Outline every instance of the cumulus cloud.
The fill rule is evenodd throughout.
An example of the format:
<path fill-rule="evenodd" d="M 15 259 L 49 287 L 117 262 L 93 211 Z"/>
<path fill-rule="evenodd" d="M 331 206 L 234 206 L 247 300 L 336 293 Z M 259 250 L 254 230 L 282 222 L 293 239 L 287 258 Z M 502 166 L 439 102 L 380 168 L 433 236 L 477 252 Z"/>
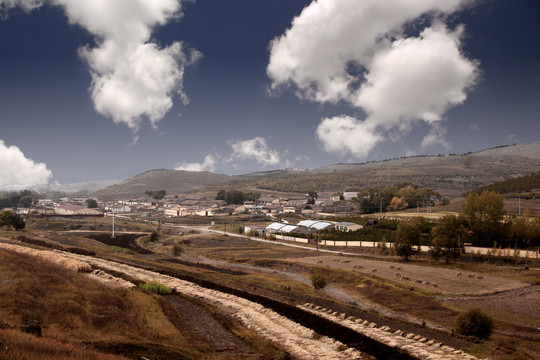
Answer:
<path fill-rule="evenodd" d="M 236 159 L 243 160 L 254 160 L 258 163 L 264 166 L 277 165 L 281 163 L 281 156 L 279 151 L 269 148 L 266 142 L 266 139 L 261 137 L 256 137 L 249 140 L 239 140 L 229 141 L 228 143 L 232 148 L 233 152 L 228 161 L 232 161 Z"/>
<path fill-rule="evenodd" d="M 382 140 L 395 140 L 412 129 L 417 122 L 421 121 L 436 127 L 448 109 L 465 101 L 467 94 L 477 81 L 479 64 L 465 57 L 460 48 L 464 30 L 462 25 L 451 31 L 442 23 L 445 16 L 472 4 L 474 0 L 425 0 L 412 2 L 404 0 L 370 1 L 346 0 L 336 1 L 321 0 L 314 1 L 293 20 L 291 28 L 271 42 L 269 63 L 267 69 L 272 92 L 290 86 L 295 88 L 298 97 L 322 103 L 335 103 L 342 101 L 367 115 L 363 120 L 345 116 L 322 119 L 316 133 L 326 150 L 344 154 L 349 153 L 357 157 L 364 157 Z M 417 35 L 408 35 L 405 29 L 410 25 L 420 26 L 414 21 L 421 17 L 429 23 Z M 424 144 L 432 144 L 434 137 L 433 133 L 429 133 Z"/>
<path fill-rule="evenodd" d="M 381 138 L 373 129 L 369 128 L 365 122 L 361 122 L 354 118 L 345 115 L 323 119 L 317 128 L 316 133 L 318 137 L 322 142 L 324 147 L 327 152 L 337 152 L 344 155 L 348 153 L 352 153 L 359 157 L 366 156 Z"/>
<path fill-rule="evenodd" d="M 201 58 L 201 54 L 179 42 L 163 47 L 151 41 L 152 30 L 157 27 L 181 16 L 181 0 L 164 0 L 158 1 L 136 0 L 45 0 L 41 1 L 21 0 L 4 0 L 6 11 L 17 5 L 29 10 L 44 3 L 63 7 L 70 24 L 79 25 L 94 35 L 96 46 L 87 45 L 80 48 L 79 53 L 89 66 L 92 78 L 90 90 L 95 109 L 103 115 L 111 118 L 116 123 L 124 123 L 136 132 L 146 118 L 154 128 L 172 107 L 174 95 L 180 97 L 186 105 L 188 98 L 182 88 L 184 68 Z"/>
<path fill-rule="evenodd" d="M 15 9 L 13 8 L 19 7 L 26 11 L 30 11 L 41 6 L 45 0 L 0 0 L 0 17 L 5 18 L 8 16 L 10 10 Z"/>
<path fill-rule="evenodd" d="M 52 172 L 48 170 L 46 164 L 42 163 L 37 163 L 32 160 L 27 158 L 21 150 L 16 146 L 7 146 L 3 140 L 0 140 L 0 185 L 31 185 L 42 184 L 48 181 L 52 176 Z"/>
<path fill-rule="evenodd" d="M 175 170 L 193 171 L 195 172 L 208 171 L 212 172 L 215 171 L 216 164 L 219 156 L 210 154 L 207 155 L 202 163 L 196 163 L 198 162 L 192 163 L 183 162 L 176 165 Z"/>

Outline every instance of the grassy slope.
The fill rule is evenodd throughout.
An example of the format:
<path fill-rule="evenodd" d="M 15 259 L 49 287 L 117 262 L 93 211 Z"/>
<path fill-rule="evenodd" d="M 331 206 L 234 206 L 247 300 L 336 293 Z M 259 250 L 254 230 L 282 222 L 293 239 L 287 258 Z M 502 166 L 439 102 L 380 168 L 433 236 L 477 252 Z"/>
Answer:
<path fill-rule="evenodd" d="M 105 287 L 80 275 L 39 260 L 0 250 L 0 283 L 4 285 L 0 287 L 0 337 L 0 359 L 124 359 L 120 356 L 106 355 L 102 352 L 124 354 L 129 357 L 146 357 L 154 359 L 251 359 L 254 355 L 247 353 L 216 353 L 212 347 L 190 328 L 177 328 L 171 321 L 177 323 L 183 316 L 166 306 L 159 296 L 137 289 L 121 290 Z M 264 351 L 255 358 L 282 358 L 283 353 L 222 316 L 220 321 L 229 322 L 226 326 L 243 337 L 253 348 Z M 31 318 L 41 321 L 43 337 L 39 338 L 32 335 L 22 335 L 18 328 Z"/>

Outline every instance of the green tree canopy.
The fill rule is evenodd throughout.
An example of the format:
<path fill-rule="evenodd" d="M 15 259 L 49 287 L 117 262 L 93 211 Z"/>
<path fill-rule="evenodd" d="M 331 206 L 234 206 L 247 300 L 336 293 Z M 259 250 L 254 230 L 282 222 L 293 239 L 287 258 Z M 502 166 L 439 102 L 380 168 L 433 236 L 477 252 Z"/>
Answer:
<path fill-rule="evenodd" d="M 87 207 L 90 208 L 97 208 L 98 206 L 98 204 L 96 200 L 94 199 L 87 199 L 86 202 Z"/>
<path fill-rule="evenodd" d="M 233 204 L 242 204 L 246 201 L 256 201 L 260 196 L 260 194 L 256 192 L 245 193 L 241 191 L 237 190 L 219 190 L 216 196 L 215 200 L 224 200 L 228 205 Z"/>
<path fill-rule="evenodd" d="M 164 198 L 166 194 L 166 190 L 147 190 L 146 192 L 145 190 L 145 195 L 152 198 L 156 200 L 160 200 Z"/>
<path fill-rule="evenodd" d="M 432 229 L 432 234 L 434 237 L 432 243 L 433 245 L 430 251 L 430 255 L 435 258 L 445 258 L 446 265 L 449 263 L 451 258 L 456 258 L 460 256 L 462 250 L 463 244 L 469 233 L 466 226 L 466 221 L 463 217 L 459 217 L 454 215 L 445 215 L 440 219 L 439 224 Z"/>
<path fill-rule="evenodd" d="M 10 211 L 5 211 L 1 213 L 0 214 L 0 227 L 6 226 L 10 226 L 17 230 L 25 228 L 25 222 L 23 217 L 17 214 L 15 214 Z"/>
<path fill-rule="evenodd" d="M 395 245 L 396 253 L 400 256 L 402 256 L 405 261 L 409 261 L 409 257 L 417 253 L 419 248 L 420 243 L 421 231 L 421 223 L 423 219 L 419 218 L 415 218 L 410 220 L 404 221 L 399 224 L 396 233 L 396 238 Z"/>
<path fill-rule="evenodd" d="M 504 208 L 504 202 L 502 196 L 497 192 L 485 190 L 480 195 L 477 193 L 470 193 L 465 200 L 463 204 L 461 213 L 466 220 L 469 228 L 472 232 L 471 237 L 472 242 L 476 245 L 483 246 L 492 246 L 495 241 L 500 240 L 504 238 L 502 222 L 505 213 Z"/>

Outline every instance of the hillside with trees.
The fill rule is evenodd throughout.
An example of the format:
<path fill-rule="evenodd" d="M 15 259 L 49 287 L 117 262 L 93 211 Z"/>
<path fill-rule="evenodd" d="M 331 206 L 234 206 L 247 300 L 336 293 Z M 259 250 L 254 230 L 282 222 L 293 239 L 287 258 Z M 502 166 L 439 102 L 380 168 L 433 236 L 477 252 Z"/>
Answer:
<path fill-rule="evenodd" d="M 530 175 L 523 176 L 489 185 L 476 190 L 475 191 L 476 193 L 480 193 L 486 190 L 491 191 L 497 192 L 501 194 L 522 193 L 527 193 L 534 192 L 531 194 L 529 194 L 530 198 L 537 198 L 540 194 L 540 172 L 537 172 Z"/>

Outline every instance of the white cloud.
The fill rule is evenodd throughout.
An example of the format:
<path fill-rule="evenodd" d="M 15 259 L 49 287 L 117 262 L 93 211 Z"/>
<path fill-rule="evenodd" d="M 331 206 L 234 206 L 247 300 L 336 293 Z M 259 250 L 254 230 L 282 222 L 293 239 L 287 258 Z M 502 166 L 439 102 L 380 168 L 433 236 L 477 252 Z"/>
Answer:
<path fill-rule="evenodd" d="M 175 170 L 193 171 L 197 172 L 206 171 L 214 172 L 215 170 L 216 163 L 218 159 L 218 156 L 211 154 L 207 155 L 202 163 L 188 163 L 184 162 L 176 165 Z"/>
<path fill-rule="evenodd" d="M 232 148 L 233 152 L 229 160 L 230 161 L 235 159 L 244 160 L 253 160 L 265 166 L 276 165 L 280 164 L 281 158 L 279 151 L 272 149 L 267 146 L 266 139 L 260 137 L 256 137 L 249 140 L 241 140 L 229 141 L 228 143 Z"/>
<path fill-rule="evenodd" d="M 317 128 L 316 133 L 327 152 L 336 152 L 344 155 L 350 153 L 360 157 L 366 156 L 373 147 L 382 139 L 381 135 L 374 132 L 374 129 L 369 128 L 366 123 L 349 116 L 343 115 L 323 119 Z"/>
<path fill-rule="evenodd" d="M 0 17 L 5 18 L 7 17 L 10 10 L 19 7 L 26 11 L 30 11 L 41 6 L 45 0 L 0 0 Z"/>
<path fill-rule="evenodd" d="M 357 157 L 365 157 L 376 144 L 383 139 L 396 140 L 412 129 L 419 120 L 433 126 L 441 121 L 445 112 L 451 107 L 463 103 L 478 77 L 478 63 L 465 58 L 459 49 L 464 30 L 461 25 L 454 31 L 449 31 L 442 22 L 443 17 L 474 3 L 474 0 L 420 0 L 416 1 L 398 0 L 373 1 L 344 0 L 340 1 L 315 0 L 293 20 L 292 25 L 283 35 L 274 39 L 270 45 L 270 58 L 267 70 L 273 91 L 292 85 L 298 97 L 322 103 L 344 101 L 355 109 L 361 109 L 367 116 L 362 120 L 341 116 L 323 120 L 317 129 L 317 134 L 326 150 L 351 154 Z M 416 36 L 408 36 L 403 29 L 424 15 L 423 20 L 435 19 Z"/>
<path fill-rule="evenodd" d="M 37 163 L 30 159 L 26 158 L 23 152 L 16 146 L 9 146 L 5 145 L 4 141 L 0 139 L 0 185 L 33 185 L 46 183 L 52 176 L 52 172 L 48 170 L 46 164 L 42 163 Z"/>
<path fill-rule="evenodd" d="M 450 144 L 446 141 L 445 136 L 446 130 L 438 126 L 433 126 L 426 136 L 422 139 L 421 146 L 421 150 L 424 150 L 430 147 L 441 146 L 448 150 L 451 148 Z"/>
<path fill-rule="evenodd" d="M 88 63 L 92 77 L 91 96 L 96 110 L 103 115 L 112 118 L 115 123 L 126 123 L 133 131 L 137 130 L 146 118 L 154 128 L 171 108 L 173 103 L 173 96 L 179 96 L 185 104 L 189 99 L 182 89 L 184 68 L 201 58 L 201 54 L 195 50 L 187 50 L 181 42 L 175 42 L 163 48 L 150 40 L 153 29 L 181 16 L 181 0 L 114 0 L 58 0 L 40 1 L 8 0 L 8 9 L 18 5 L 28 10 L 42 3 L 60 6 L 64 9 L 70 23 L 79 25 L 95 36 L 96 47 L 87 45 L 79 49 L 80 56 Z"/>
<path fill-rule="evenodd" d="M 367 121 L 377 126 L 388 129 L 398 126 L 406 126 L 408 122 L 419 119 L 431 123 L 440 121 L 444 112 L 450 107 L 461 103 L 466 99 L 467 91 L 475 84 L 477 64 L 463 57 L 459 50 L 459 40 L 462 33 L 461 28 L 451 34 L 443 25 L 424 29 L 420 36 L 397 40 L 388 48 L 376 53 L 366 75 L 366 80 L 358 91 L 354 100 L 355 105 L 362 108 L 368 115 Z"/>

